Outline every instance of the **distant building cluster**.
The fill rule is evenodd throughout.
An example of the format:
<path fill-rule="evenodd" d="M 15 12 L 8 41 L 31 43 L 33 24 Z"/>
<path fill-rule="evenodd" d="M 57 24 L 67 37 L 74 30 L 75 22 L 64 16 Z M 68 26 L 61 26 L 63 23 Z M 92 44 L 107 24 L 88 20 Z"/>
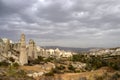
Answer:
<path fill-rule="evenodd" d="M 72 52 L 67 52 L 63 50 L 59 50 L 58 48 L 56 49 L 44 49 L 36 45 L 37 44 L 33 41 L 35 40 L 30 39 L 28 44 L 26 44 L 26 39 L 24 34 L 21 34 L 20 40 L 16 43 L 13 43 L 11 40 L 7 39 L 3 38 L 5 39 L 0 39 L 0 61 L 6 60 L 7 59 L 11 57 L 15 59 L 15 61 L 21 65 L 27 64 L 29 59 L 32 59 L 33 60 L 38 58 L 38 56 L 47 57 L 53 57 L 57 58 L 66 57 L 70 57 L 72 56 Z"/>

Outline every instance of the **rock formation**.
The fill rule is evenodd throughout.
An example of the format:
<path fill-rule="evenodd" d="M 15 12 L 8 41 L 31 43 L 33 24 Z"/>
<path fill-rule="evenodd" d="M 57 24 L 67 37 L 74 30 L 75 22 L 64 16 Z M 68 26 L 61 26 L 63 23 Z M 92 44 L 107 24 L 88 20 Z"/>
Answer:
<path fill-rule="evenodd" d="M 8 38 L 5 44 L 5 48 L 4 51 L 7 56 L 8 52 L 9 50 L 10 52 L 10 40 Z"/>
<path fill-rule="evenodd" d="M 20 39 L 19 41 L 14 43 L 10 40 L 6 38 L 2 39 L 0 39 L 0 61 L 8 60 L 9 62 L 8 58 L 12 58 L 11 57 L 16 60 L 14 61 L 18 63 L 21 65 L 27 64 L 28 62 L 28 60 L 34 60 L 38 58 L 38 56 L 41 56 L 45 58 L 52 57 L 58 58 L 63 57 L 71 57 L 68 55 L 71 55 L 71 53 L 67 53 L 62 51 L 57 48 L 58 49 L 45 49 L 38 46 L 37 47 L 34 41 L 35 40 L 30 39 L 29 42 L 29 43 L 30 44 L 26 45 L 25 35 L 23 34 L 22 34 Z M 64 54 L 64 56 L 60 56 L 62 55 Z"/>
<path fill-rule="evenodd" d="M 23 65 L 28 63 L 27 53 L 26 50 L 26 46 L 25 35 L 23 34 L 21 35 L 20 44 L 20 54 L 19 59 L 20 65 Z"/>
<path fill-rule="evenodd" d="M 37 54 L 37 49 L 35 43 L 32 39 L 29 40 L 28 53 L 28 57 L 31 59 L 35 59 L 39 56 Z"/>

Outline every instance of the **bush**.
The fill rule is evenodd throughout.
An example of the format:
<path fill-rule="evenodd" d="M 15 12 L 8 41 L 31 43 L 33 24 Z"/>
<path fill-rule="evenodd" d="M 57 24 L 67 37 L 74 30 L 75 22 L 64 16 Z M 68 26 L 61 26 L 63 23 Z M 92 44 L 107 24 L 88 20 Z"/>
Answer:
<path fill-rule="evenodd" d="M 68 67 L 69 70 L 71 71 L 75 71 L 75 68 L 70 64 Z"/>
<path fill-rule="evenodd" d="M 72 57 L 72 61 L 77 61 L 84 62 L 85 60 L 85 56 L 84 55 L 76 54 L 78 55 L 73 55 Z"/>
<path fill-rule="evenodd" d="M 38 60 L 40 61 L 44 61 L 43 57 L 42 56 L 38 56 Z"/>
<path fill-rule="evenodd" d="M 0 62 L 0 66 L 4 66 L 7 67 L 11 64 L 5 61 L 1 61 L 3 62 Z"/>
<path fill-rule="evenodd" d="M 65 66 L 62 65 L 55 67 L 59 70 L 64 70 L 65 68 Z"/>
<path fill-rule="evenodd" d="M 38 59 L 34 59 L 36 60 L 28 60 L 28 64 L 26 64 L 31 66 L 35 64 L 40 64 L 40 60 Z"/>
<path fill-rule="evenodd" d="M 20 71 L 16 72 L 17 74 L 23 77 L 25 77 L 27 73 L 23 70 L 18 70 Z"/>
<path fill-rule="evenodd" d="M 114 73 L 116 74 L 112 75 L 111 80 L 118 80 L 116 79 L 120 78 L 120 74 L 118 73 Z"/>
<path fill-rule="evenodd" d="M 120 70 L 120 62 L 108 62 L 108 64 L 107 65 L 112 68 L 116 70 Z"/>
<path fill-rule="evenodd" d="M 49 71 L 51 72 L 45 73 L 45 76 L 54 76 L 54 74 L 53 70 Z"/>
<path fill-rule="evenodd" d="M 15 62 L 14 64 L 13 62 L 13 66 L 16 68 L 20 67 L 19 66 L 19 64 Z"/>
<path fill-rule="evenodd" d="M 51 57 L 47 57 L 49 58 L 45 59 L 45 62 L 50 62 L 54 60 L 55 59 Z"/>
<path fill-rule="evenodd" d="M 44 61 L 43 57 L 42 56 L 38 56 L 38 58 L 36 59 L 32 59 L 30 56 L 28 59 L 28 64 L 26 64 L 32 66 L 34 64 L 40 64 L 40 62 Z"/>

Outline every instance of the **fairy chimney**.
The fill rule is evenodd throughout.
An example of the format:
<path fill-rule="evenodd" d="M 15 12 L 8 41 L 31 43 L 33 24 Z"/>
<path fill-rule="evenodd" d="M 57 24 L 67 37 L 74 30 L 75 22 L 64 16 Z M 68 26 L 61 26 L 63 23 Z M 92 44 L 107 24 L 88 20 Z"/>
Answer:
<path fill-rule="evenodd" d="M 25 36 L 26 35 L 22 34 L 20 40 L 20 54 L 19 59 L 20 65 L 23 65 L 28 63 L 27 53 L 26 50 L 26 45 Z"/>

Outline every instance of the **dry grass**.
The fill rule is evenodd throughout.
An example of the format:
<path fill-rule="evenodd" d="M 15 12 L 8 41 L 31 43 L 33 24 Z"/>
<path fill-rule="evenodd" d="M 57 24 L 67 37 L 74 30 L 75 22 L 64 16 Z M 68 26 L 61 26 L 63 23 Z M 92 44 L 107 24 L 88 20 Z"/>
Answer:
<path fill-rule="evenodd" d="M 61 78 L 61 80 L 80 80 L 82 78 L 86 78 L 88 80 L 94 80 L 94 77 L 97 76 L 101 76 L 107 72 L 111 74 L 114 73 L 114 69 L 113 71 L 112 69 L 107 67 L 102 67 L 104 68 L 101 68 L 97 70 L 89 72 L 75 73 L 69 73 L 59 74 L 55 74 L 54 79 L 55 77 L 55 80 L 57 80 L 59 78 Z"/>
<path fill-rule="evenodd" d="M 33 66 L 20 66 L 20 69 L 27 71 L 32 71 L 39 72 L 44 71 L 41 67 L 40 65 L 35 65 Z"/>

